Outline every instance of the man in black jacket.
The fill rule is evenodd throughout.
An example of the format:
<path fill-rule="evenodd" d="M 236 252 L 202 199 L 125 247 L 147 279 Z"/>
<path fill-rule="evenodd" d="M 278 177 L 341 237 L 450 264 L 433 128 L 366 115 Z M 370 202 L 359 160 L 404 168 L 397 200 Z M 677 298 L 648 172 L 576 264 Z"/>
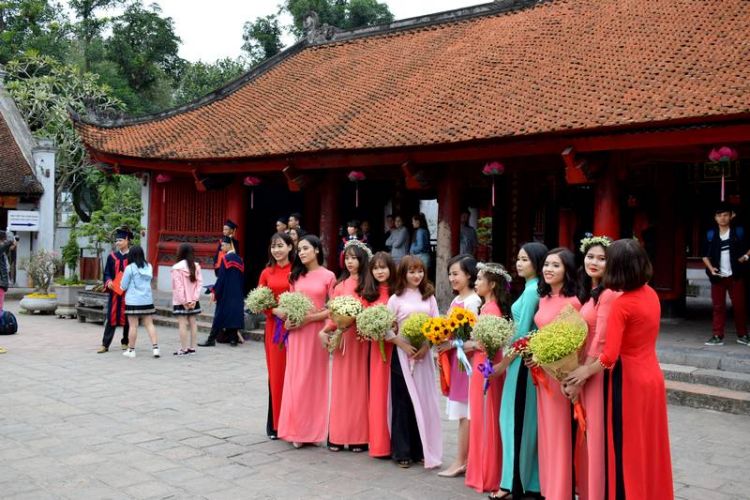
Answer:
<path fill-rule="evenodd" d="M 706 272 L 711 283 L 711 294 L 713 306 L 713 335 L 704 345 L 718 346 L 723 345 L 726 319 L 726 295 L 729 294 L 734 312 L 734 319 L 738 337 L 737 342 L 746 345 L 750 345 L 750 338 L 747 333 L 747 316 L 745 302 L 745 289 L 743 279 L 745 265 L 750 259 L 743 227 L 731 225 L 735 214 L 731 205 L 722 201 L 716 208 L 714 216 L 717 225 L 707 231 L 702 254 Z"/>

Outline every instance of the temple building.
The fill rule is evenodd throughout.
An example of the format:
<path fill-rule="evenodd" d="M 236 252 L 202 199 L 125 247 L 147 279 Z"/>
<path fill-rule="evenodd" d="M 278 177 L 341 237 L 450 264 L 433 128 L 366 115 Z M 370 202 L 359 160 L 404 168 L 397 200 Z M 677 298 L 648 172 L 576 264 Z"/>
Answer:
<path fill-rule="evenodd" d="M 423 200 L 438 200 L 437 268 L 441 295 L 449 293 L 443 280 L 446 261 L 458 251 L 459 212 L 467 205 L 492 218 L 492 259 L 512 267 L 519 244 L 532 240 L 574 248 L 585 232 L 642 239 L 655 263 L 654 285 L 668 312 L 678 313 L 685 302 L 688 270 L 700 267 L 699 244 L 721 195 L 741 206 L 750 198 L 750 175 L 743 174 L 750 151 L 750 2 L 739 0 L 705 1 L 593 0 L 499 1 L 347 32 L 319 25 L 311 15 L 306 37 L 228 85 L 184 107 L 141 118 L 112 121 L 92 117 L 73 117 L 92 159 L 111 171 L 142 176 L 148 189 L 147 256 L 159 270 L 159 287 L 168 286 L 168 267 L 181 241 L 192 241 L 203 258 L 211 256 L 224 218 L 238 221 L 250 286 L 265 264 L 267 243 L 277 217 L 301 211 L 304 229 L 322 235 L 332 268 L 336 268 L 339 226 L 350 218 L 366 219 L 379 231 L 386 211 L 402 213 L 407 222 Z M 741 160 L 713 163 L 707 159 L 711 149 L 723 146 L 734 148 Z M 353 170 L 365 175 L 356 184 L 348 179 Z"/>

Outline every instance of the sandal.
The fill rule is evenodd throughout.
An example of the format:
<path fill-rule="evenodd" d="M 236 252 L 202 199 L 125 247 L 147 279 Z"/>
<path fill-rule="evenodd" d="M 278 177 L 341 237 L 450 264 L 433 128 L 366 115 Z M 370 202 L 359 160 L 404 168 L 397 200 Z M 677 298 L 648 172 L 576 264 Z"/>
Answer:
<path fill-rule="evenodd" d="M 303 447 L 304 445 L 304 443 L 296 442 L 292 442 L 292 446 L 296 449 L 299 449 Z"/>
<path fill-rule="evenodd" d="M 509 492 L 504 492 L 503 490 L 499 490 L 495 492 L 493 492 L 488 494 L 488 498 L 491 499 L 495 500 L 500 499 L 512 499 L 512 494 Z M 501 495 L 499 494 L 502 493 Z"/>
<path fill-rule="evenodd" d="M 406 460 L 401 460 L 397 461 L 398 464 L 400 468 L 410 468 L 412 464 L 412 461 L 408 459 L 404 459 Z"/>
<path fill-rule="evenodd" d="M 351 449 L 349 450 L 354 453 L 361 453 L 367 450 L 366 449 L 366 448 L 362 446 L 357 446 L 349 448 Z"/>
<path fill-rule="evenodd" d="M 341 451 L 341 447 L 337 445 L 330 445 L 329 443 L 328 448 L 328 450 L 332 452 L 337 452 Z"/>

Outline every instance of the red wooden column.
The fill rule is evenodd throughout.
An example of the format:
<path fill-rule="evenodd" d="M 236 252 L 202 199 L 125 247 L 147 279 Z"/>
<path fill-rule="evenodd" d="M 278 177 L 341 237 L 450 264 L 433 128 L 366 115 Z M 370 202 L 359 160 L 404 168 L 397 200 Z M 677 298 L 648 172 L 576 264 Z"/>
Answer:
<path fill-rule="evenodd" d="M 561 208 L 559 211 L 558 245 L 558 246 L 574 250 L 573 236 L 575 225 L 575 214 L 571 208 Z"/>
<path fill-rule="evenodd" d="M 241 250 L 240 255 L 244 260 L 245 251 L 248 247 L 249 241 L 247 241 L 252 235 L 245 234 L 246 213 L 247 211 L 245 194 L 246 196 L 246 192 L 244 187 L 238 179 L 237 179 L 226 188 L 226 218 L 230 219 L 236 223 L 238 227 L 235 233 L 235 237 L 240 243 Z"/>
<path fill-rule="evenodd" d="M 437 299 L 441 308 L 446 308 L 450 303 L 452 296 L 452 292 L 447 276 L 446 267 L 450 259 L 459 252 L 461 198 L 463 189 L 462 177 L 456 168 L 451 166 L 446 168 L 440 179 L 438 187 L 438 224 L 436 265 L 436 275 Z"/>
<path fill-rule="evenodd" d="M 598 236 L 607 236 L 613 239 L 620 239 L 620 210 L 619 203 L 618 172 L 617 163 L 611 162 L 604 170 L 603 174 L 597 181 L 595 188 L 594 211 L 594 234 Z"/>
<path fill-rule="evenodd" d="M 317 185 L 319 190 L 320 202 L 320 235 L 324 250 L 325 256 L 325 264 L 327 268 L 336 273 L 338 272 L 338 230 L 340 222 L 340 209 L 339 205 L 340 185 L 340 180 L 335 171 L 329 171 L 325 173 L 321 183 Z"/>
<path fill-rule="evenodd" d="M 147 238 L 147 251 L 148 259 L 153 269 L 154 276 L 158 277 L 158 243 L 163 224 L 164 198 L 165 196 L 164 185 L 156 182 L 156 175 L 152 173 L 149 180 L 150 184 L 150 193 Z"/>

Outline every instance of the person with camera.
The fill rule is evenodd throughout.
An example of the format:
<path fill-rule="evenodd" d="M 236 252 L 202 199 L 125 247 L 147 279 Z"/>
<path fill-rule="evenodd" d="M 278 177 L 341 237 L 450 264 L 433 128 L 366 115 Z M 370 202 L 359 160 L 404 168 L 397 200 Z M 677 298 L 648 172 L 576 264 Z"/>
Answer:
<path fill-rule="evenodd" d="M 16 247 L 18 237 L 14 237 L 9 239 L 5 231 L 0 231 L 0 320 L 4 320 L 4 299 L 10 283 L 10 266 L 8 256 Z M 6 352 L 5 348 L 0 347 L 0 354 L 1 354 Z"/>

